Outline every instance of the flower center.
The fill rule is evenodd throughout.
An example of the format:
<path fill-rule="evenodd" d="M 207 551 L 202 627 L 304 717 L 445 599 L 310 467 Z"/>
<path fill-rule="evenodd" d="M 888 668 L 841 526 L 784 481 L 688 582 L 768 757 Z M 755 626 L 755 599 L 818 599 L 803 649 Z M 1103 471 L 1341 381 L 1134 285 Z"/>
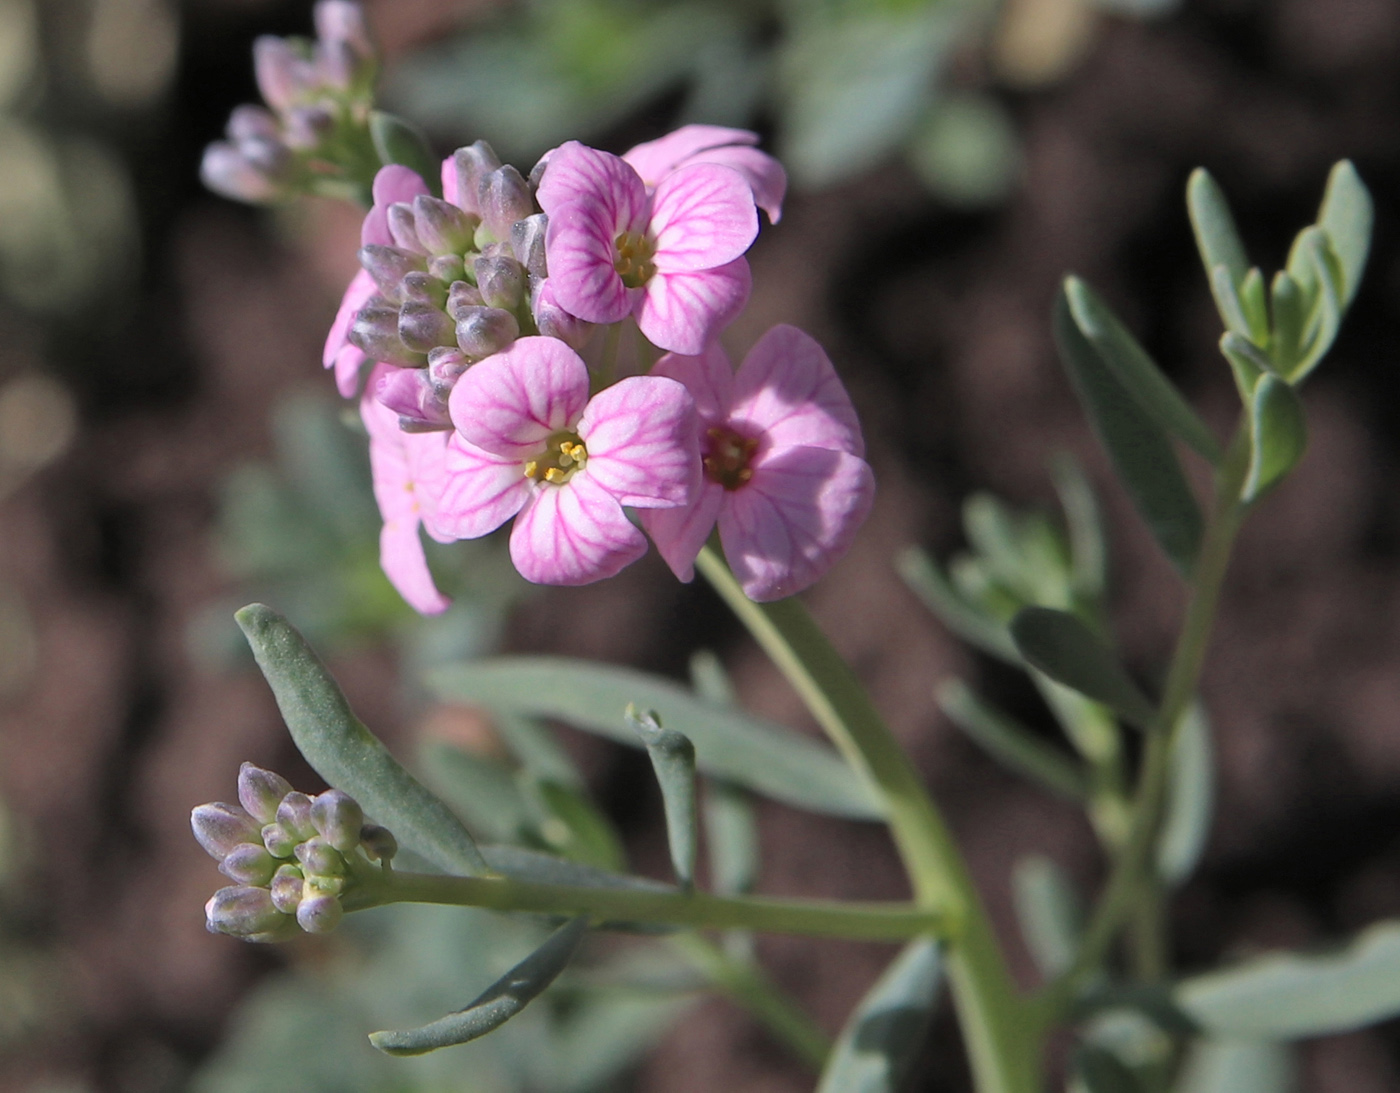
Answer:
<path fill-rule="evenodd" d="M 656 274 L 656 268 L 652 260 L 656 247 L 644 234 L 636 232 L 622 232 L 615 239 L 616 254 L 614 267 L 627 288 L 642 288 Z"/>
<path fill-rule="evenodd" d="M 544 451 L 537 457 L 527 462 L 524 467 L 524 475 L 533 480 L 562 486 L 587 462 L 586 448 L 575 432 L 559 432 L 550 438 Z"/>
<path fill-rule="evenodd" d="M 748 464 L 759 443 L 757 439 L 745 437 L 729 428 L 715 425 L 705 431 L 709 447 L 701 460 L 706 476 L 729 491 L 737 490 L 752 478 L 753 472 Z"/>

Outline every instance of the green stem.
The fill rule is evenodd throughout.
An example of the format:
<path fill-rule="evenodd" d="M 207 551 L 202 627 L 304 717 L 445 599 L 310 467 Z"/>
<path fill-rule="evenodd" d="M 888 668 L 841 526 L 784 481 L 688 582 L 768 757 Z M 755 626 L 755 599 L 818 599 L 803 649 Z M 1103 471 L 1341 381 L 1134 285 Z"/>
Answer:
<path fill-rule="evenodd" d="M 900 941 L 923 935 L 947 937 L 953 932 L 950 916 L 941 911 L 905 903 L 771 899 L 759 897 L 728 898 L 678 891 L 654 891 L 638 888 L 607 888 L 531 882 L 505 877 L 462 877 L 393 871 L 379 882 L 351 888 L 344 900 L 346 911 L 402 902 L 413 902 L 478 907 L 498 911 L 530 912 L 560 915 L 587 915 L 599 921 L 659 924 L 711 929 L 748 929 L 757 931 L 839 937 L 871 941 Z"/>
<path fill-rule="evenodd" d="M 1030 1020 L 1013 984 L 989 920 L 959 850 L 918 775 L 845 661 L 836 653 L 799 600 L 791 599 L 760 605 L 749 600 L 713 544 L 701 551 L 696 564 L 801 696 L 810 712 L 850 764 L 878 787 L 887 810 L 887 820 L 920 906 L 943 907 L 956 915 L 961 929 L 948 957 L 950 980 L 979 1093 L 1032 1093 L 1039 1088 L 1040 1026 Z"/>

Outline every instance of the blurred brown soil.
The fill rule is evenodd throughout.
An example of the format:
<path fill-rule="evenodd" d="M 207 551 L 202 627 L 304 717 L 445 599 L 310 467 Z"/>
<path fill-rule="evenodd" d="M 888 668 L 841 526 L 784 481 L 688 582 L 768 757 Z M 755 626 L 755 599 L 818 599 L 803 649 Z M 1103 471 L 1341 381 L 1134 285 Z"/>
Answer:
<path fill-rule="evenodd" d="M 1306 390 L 1312 447 L 1297 475 L 1261 506 L 1240 543 L 1204 683 L 1222 768 L 1217 820 L 1203 869 L 1174 902 L 1174 946 L 1185 969 L 1268 945 L 1317 943 L 1400 910 L 1400 532 L 1393 366 L 1400 287 L 1394 198 L 1400 165 L 1400 8 L 1387 0 L 1210 0 L 1154 25 L 1106 19 L 1088 62 L 1061 87 L 1009 99 L 1024 134 L 1024 181 L 1006 209 L 974 215 L 934 206 L 899 168 L 820 196 L 798 196 L 754 251 L 755 299 L 726 339 L 738 354 L 774 321 L 798 323 L 825 343 L 860 405 L 881 492 L 857 547 L 808 600 L 920 763 L 962 842 L 1024 983 L 1035 981 L 1011 920 L 1007 876 L 1020 854 L 1048 853 L 1087 887 L 1102 875 L 1085 823 L 1070 809 L 1033 793 L 974 750 L 936 712 L 931 687 L 949 674 L 981 682 L 1024 718 L 1049 724 L 1028 693 L 960 646 L 907 594 L 891 568 L 898 549 L 919 542 L 943 556 L 960 546 L 957 507 L 971 490 L 989 488 L 1019 504 L 1051 506 L 1047 459 L 1070 450 L 1090 468 L 1112 522 L 1114 613 L 1127 658 L 1148 679 L 1161 670 L 1182 608 L 1182 591 L 1116 488 L 1052 356 L 1047 315 L 1060 276 L 1072 269 L 1100 288 L 1222 433 L 1232 424 L 1233 396 L 1180 196 L 1190 167 L 1207 164 L 1232 195 L 1246 240 L 1266 267 L 1281 263 L 1290 234 L 1309 219 L 1331 161 L 1352 156 L 1378 198 L 1378 235 L 1366 286 L 1332 359 Z M 184 336 L 198 364 L 193 395 L 155 408 L 92 409 L 75 450 L 3 507 L 0 571 L 21 590 L 38 626 L 40 669 L 25 694 L 0 710 L 0 794 L 30 830 L 40 939 L 59 957 L 51 992 L 67 1017 L 53 1031 L 0 1061 L 0 1093 L 73 1077 L 122 1093 L 174 1089 L 216 1038 L 232 1004 L 276 956 L 204 934 L 200 907 L 219 880 L 186 828 L 191 805 L 229 796 L 238 761 L 293 762 L 267 692 L 255 674 L 214 676 L 191 663 L 185 633 L 202 605 L 232 591 L 210 555 L 216 485 L 231 466 L 268 452 L 267 413 L 290 389 L 329 384 L 317 362 L 355 226 L 321 211 L 288 247 L 211 199 L 189 208 L 175 230 Z M 547 592 L 521 609 L 510 630 L 512 649 L 569 651 L 676 673 L 695 644 L 718 642 L 749 709 L 815 732 L 793 695 L 702 588 L 678 588 L 653 557 L 606 585 Z M 874 830 L 762 807 L 765 892 L 874 898 L 902 895 L 902 879 L 886 840 Z M 643 1064 L 642 1089 L 800 1091 L 812 1081 L 725 1002 L 710 1001 Z M 761 946 L 768 967 L 832 1031 L 891 954 L 887 948 L 771 938 Z M 1307 1046 L 1303 1088 L 1320 1093 L 1371 1093 L 1400 1085 L 1395 1024 Z M 369 650 L 334 665 L 363 717 L 391 737 L 408 731 L 388 654 Z M 942 1020 L 920 1065 L 918 1089 L 961 1090 L 967 1082 L 951 1022 Z M 577 741 L 604 798 L 630 792 L 636 769 L 610 750 Z M 663 868 L 658 824 L 628 831 L 640 867 Z"/>

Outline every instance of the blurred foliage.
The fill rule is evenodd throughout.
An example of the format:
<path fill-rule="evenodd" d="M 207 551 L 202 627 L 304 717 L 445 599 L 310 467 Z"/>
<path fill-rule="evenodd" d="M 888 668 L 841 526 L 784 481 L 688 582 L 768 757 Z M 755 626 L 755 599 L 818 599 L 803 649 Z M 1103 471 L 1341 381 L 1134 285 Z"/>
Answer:
<path fill-rule="evenodd" d="M 595 139 L 647 109 L 674 110 L 674 121 L 749 126 L 770 120 L 777 132 L 777 151 L 799 187 L 816 188 L 846 181 L 899 154 L 933 193 L 954 204 L 977 205 L 1002 199 L 1019 170 L 1014 124 L 997 90 L 1039 87 L 1064 78 L 1086 54 L 1104 10 L 1144 18 L 1175 7 L 1174 0 L 667 0 L 524 0 L 485 25 L 423 50 L 397 65 L 386 91 L 399 108 L 451 141 L 486 138 L 505 155 L 525 164 L 565 139 Z"/>

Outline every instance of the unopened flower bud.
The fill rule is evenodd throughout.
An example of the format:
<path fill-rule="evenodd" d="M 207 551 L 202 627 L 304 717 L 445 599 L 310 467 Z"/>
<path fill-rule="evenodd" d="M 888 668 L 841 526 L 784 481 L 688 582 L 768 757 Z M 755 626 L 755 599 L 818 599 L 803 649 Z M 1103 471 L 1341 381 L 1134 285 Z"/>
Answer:
<path fill-rule="evenodd" d="M 304 881 L 304 875 L 299 867 L 291 864 L 283 864 L 277 870 L 270 883 L 270 894 L 273 905 L 280 911 L 286 914 L 294 914 L 302 898 Z"/>
<path fill-rule="evenodd" d="M 449 315 L 455 319 L 459 319 L 472 310 L 483 306 L 484 302 L 480 291 L 473 285 L 465 281 L 458 281 L 451 284 L 446 305 L 446 309 Z"/>
<path fill-rule="evenodd" d="M 353 320 L 346 338 L 374 361 L 410 367 L 420 367 L 426 362 L 423 354 L 415 352 L 404 345 L 398 335 L 399 313 L 397 308 L 371 306 L 361 309 Z"/>
<path fill-rule="evenodd" d="M 496 308 L 486 307 L 462 308 L 456 326 L 456 340 L 463 353 L 472 358 L 480 359 L 501 351 L 513 343 L 519 334 L 519 324 L 510 312 Z"/>
<path fill-rule="evenodd" d="M 222 873 L 239 884 L 258 886 L 266 886 L 272 878 L 277 863 L 261 843 L 246 842 L 236 847 L 221 861 L 219 869 Z"/>
<path fill-rule="evenodd" d="M 362 829 L 360 839 L 361 845 L 370 859 L 387 863 L 396 855 L 398 847 L 397 840 L 388 829 L 376 824 L 366 824 Z"/>
<path fill-rule="evenodd" d="M 429 257 L 427 264 L 429 274 L 446 285 L 462 279 L 465 274 L 465 266 L 461 256 L 456 254 L 445 254 Z"/>
<path fill-rule="evenodd" d="M 240 768 L 238 779 L 238 794 L 241 805 L 261 826 L 276 820 L 277 809 L 284 797 L 293 790 L 291 785 L 281 776 L 271 771 L 260 768 L 249 762 L 244 762 Z"/>
<path fill-rule="evenodd" d="M 257 823 L 249 813 L 240 807 L 219 802 L 199 806 L 192 810 L 191 825 L 195 838 L 210 856 L 221 862 L 240 844 L 259 841 L 259 832 Z"/>
<path fill-rule="evenodd" d="M 303 883 L 302 900 L 323 895 L 338 896 L 342 895 L 348 885 L 349 879 L 346 875 L 308 874 Z"/>
<path fill-rule="evenodd" d="M 427 368 L 429 379 L 438 395 L 444 402 L 456 382 L 465 371 L 470 363 L 458 347 L 438 347 L 429 351 Z"/>
<path fill-rule="evenodd" d="M 222 933 L 250 941 L 273 941 L 285 939 L 295 933 L 296 919 L 277 910 L 267 889 L 259 887 L 234 886 L 220 889 L 205 905 L 207 929 L 211 932 Z"/>
<path fill-rule="evenodd" d="M 430 273 L 414 270 L 404 275 L 399 287 L 404 303 L 413 302 L 428 304 L 437 308 L 444 308 L 448 295 L 448 285 Z"/>
<path fill-rule="evenodd" d="M 292 857 L 300 840 L 279 823 L 272 823 L 263 827 L 261 834 L 262 841 L 265 847 L 274 858 L 281 859 L 287 859 Z"/>
<path fill-rule="evenodd" d="M 428 253 L 420 241 L 417 233 L 415 216 L 412 205 L 401 202 L 397 202 L 390 205 L 387 211 L 387 220 L 390 233 L 395 245 L 400 248 L 415 254 L 424 255 Z"/>
<path fill-rule="evenodd" d="M 470 213 L 478 213 L 480 209 L 478 198 L 481 179 L 487 174 L 501 167 L 500 161 L 489 144 L 482 139 L 469 146 L 458 149 L 454 154 L 454 161 L 457 177 L 458 192 L 455 196 L 455 205 Z"/>
<path fill-rule="evenodd" d="M 343 874 L 346 869 L 346 863 L 340 853 L 324 838 L 317 836 L 309 839 L 297 846 L 295 853 L 306 876 L 335 876 Z"/>
<path fill-rule="evenodd" d="M 574 316 L 558 304 L 549 281 L 542 281 L 535 293 L 532 310 L 536 325 L 541 335 L 559 339 L 577 351 L 582 349 L 592 332 L 594 326 Z"/>
<path fill-rule="evenodd" d="M 425 353 L 436 346 L 452 344 L 455 334 L 453 321 L 440 309 L 430 304 L 411 301 L 402 306 L 399 316 L 398 333 L 403 343 L 411 349 Z"/>
<path fill-rule="evenodd" d="M 527 182 L 532 194 L 536 192 L 545 171 L 556 149 L 552 149 L 545 152 L 532 168 L 527 178 Z"/>
<path fill-rule="evenodd" d="M 224 142 L 216 142 L 207 146 L 200 167 L 200 179 L 209 189 L 228 198 L 249 203 L 262 203 L 274 200 L 281 191 L 277 181 L 252 164 L 234 145 Z"/>
<path fill-rule="evenodd" d="M 343 93 L 349 91 L 355 82 L 363 63 L 344 42 L 328 42 L 318 41 L 312 46 L 313 66 L 319 87 Z"/>
<path fill-rule="evenodd" d="M 533 277 L 542 278 L 547 276 L 545 241 L 548 218 L 544 213 L 537 213 L 517 221 L 511 228 L 510 242 L 516 258 L 528 271 Z"/>
<path fill-rule="evenodd" d="M 303 899 L 297 908 L 295 922 L 306 932 L 316 934 L 328 933 L 334 930 L 343 916 L 343 909 L 338 899 L 330 895 L 320 895 Z"/>
<path fill-rule="evenodd" d="M 434 386 L 426 370 L 402 368 L 386 372 L 376 382 L 375 399 L 400 416 L 400 425 L 415 431 L 427 431 L 452 428 L 446 401 Z M 364 820 L 361 816 L 349 841 L 351 847 L 358 843 L 359 830 Z"/>
<path fill-rule="evenodd" d="M 470 248 L 479 218 L 464 211 L 452 203 L 421 193 L 414 198 L 412 207 L 419 239 L 428 253 L 435 255 L 454 254 L 458 256 Z"/>
<path fill-rule="evenodd" d="M 285 142 L 291 147 L 303 150 L 315 149 L 321 144 L 334 128 L 334 117 L 322 107 L 297 107 L 289 110 L 285 116 Z"/>
<path fill-rule="evenodd" d="M 276 117 L 269 110 L 249 103 L 235 107 L 226 126 L 226 134 L 231 141 L 238 142 L 257 138 L 278 139 L 281 134 Z"/>
<path fill-rule="evenodd" d="M 308 63 L 289 42 L 282 38 L 265 35 L 257 38 L 253 43 L 254 66 L 256 82 L 264 100 L 275 111 L 284 112 L 294 106 L 313 81 L 313 74 Z"/>
<path fill-rule="evenodd" d="M 525 268 L 511 256 L 486 257 L 482 256 L 473 261 L 478 290 L 487 306 L 511 310 L 521 302 L 526 285 Z"/>
<path fill-rule="evenodd" d="M 477 234 L 478 241 L 505 241 L 509 239 L 511 226 L 517 221 L 533 214 L 535 210 L 532 196 L 525 180 L 513 166 L 506 165 L 483 176 L 479 184 L 477 203 L 486 229 L 492 239 L 483 240 L 481 230 Z"/>
<path fill-rule="evenodd" d="M 294 790 L 285 795 L 276 812 L 276 821 L 300 841 L 313 837 L 316 833 L 311 820 L 312 803 L 309 795 Z"/>
<path fill-rule="evenodd" d="M 313 19 L 318 39 L 323 42 L 343 42 L 359 55 L 368 58 L 374 57 L 374 49 L 368 33 L 361 5 L 347 0 L 319 0 L 313 11 Z"/>
<path fill-rule="evenodd" d="M 399 283 L 409 271 L 426 270 L 422 256 L 400 248 L 370 243 L 359 250 L 358 257 L 363 268 L 368 271 L 385 297 L 392 302 L 401 302 Z"/>

